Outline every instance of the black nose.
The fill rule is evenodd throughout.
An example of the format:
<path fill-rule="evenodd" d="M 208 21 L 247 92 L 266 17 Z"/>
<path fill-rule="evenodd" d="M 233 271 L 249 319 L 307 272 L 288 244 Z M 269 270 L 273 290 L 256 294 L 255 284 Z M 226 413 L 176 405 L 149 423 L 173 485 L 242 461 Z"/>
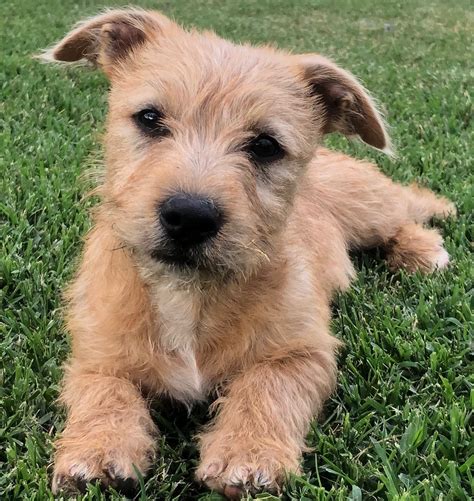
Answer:
<path fill-rule="evenodd" d="M 201 243 L 217 234 L 222 224 L 222 220 L 221 213 L 215 205 L 212 200 L 187 194 L 178 194 L 169 198 L 160 206 L 159 213 L 160 221 L 168 236 L 177 242 L 184 245 L 193 245 Z"/>

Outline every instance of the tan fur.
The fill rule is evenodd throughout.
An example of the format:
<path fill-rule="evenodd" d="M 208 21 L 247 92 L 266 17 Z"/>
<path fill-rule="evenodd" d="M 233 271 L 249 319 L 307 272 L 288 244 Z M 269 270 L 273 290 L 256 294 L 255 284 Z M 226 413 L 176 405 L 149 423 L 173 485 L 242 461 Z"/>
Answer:
<path fill-rule="evenodd" d="M 155 430 L 143 395 L 167 395 L 190 406 L 220 387 L 221 397 L 215 402 L 216 417 L 200 436 L 201 461 L 196 478 L 232 498 L 264 489 L 278 492 L 288 472 L 297 472 L 310 420 L 317 414 L 335 386 L 337 340 L 329 331 L 331 297 L 335 290 L 347 288 L 354 273 L 348 249 L 385 246 L 390 267 L 426 271 L 448 264 L 440 235 L 421 226 L 433 216 L 443 217 L 454 211 L 451 203 L 422 188 L 400 186 L 381 174 L 375 165 L 319 147 L 322 135 L 333 130 L 357 136 L 378 149 L 389 149 L 388 135 L 372 100 L 354 77 L 318 55 L 296 56 L 266 48 L 233 45 L 210 33 L 188 32 L 158 13 L 131 10 L 110 12 L 84 22 L 44 56 L 47 60 L 74 61 L 84 58 L 102 68 L 111 79 L 110 106 L 105 142 L 107 170 L 93 229 L 87 239 L 80 269 L 68 293 L 68 329 L 72 337 L 72 355 L 67 367 L 61 399 L 68 409 L 67 425 L 57 444 L 53 491 L 95 479 L 118 486 L 120 478 L 137 478 L 133 466 L 145 475 L 155 452 Z M 157 203 L 175 191 L 188 191 L 217 199 L 226 210 L 226 223 L 202 256 L 202 268 L 181 270 L 150 257 L 162 234 L 157 221 Z M 285 159 L 264 168 L 255 166 L 241 148 L 256 131 L 269 130 L 286 149 Z M 163 109 L 171 135 L 158 140 L 145 139 L 130 117 L 151 103 Z"/>

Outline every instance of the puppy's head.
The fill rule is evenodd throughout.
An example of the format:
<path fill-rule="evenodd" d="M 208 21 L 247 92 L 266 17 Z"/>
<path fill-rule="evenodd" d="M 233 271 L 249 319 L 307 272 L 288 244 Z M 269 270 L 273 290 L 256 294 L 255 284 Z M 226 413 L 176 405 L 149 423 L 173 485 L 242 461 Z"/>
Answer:
<path fill-rule="evenodd" d="M 159 13 L 139 10 L 114 10 L 85 21 L 43 55 L 45 60 L 68 62 L 87 60 L 103 70 L 111 82 L 106 143 L 107 173 L 103 192 L 111 224 L 125 244 L 133 249 L 141 264 L 150 272 L 166 267 L 179 274 L 197 273 L 214 275 L 249 274 L 268 258 L 290 211 L 298 181 L 323 134 L 335 131 L 357 136 L 373 147 L 384 150 L 390 147 L 383 123 L 371 99 L 354 77 L 319 55 L 295 56 L 272 49 L 235 45 L 212 34 L 186 31 Z"/>

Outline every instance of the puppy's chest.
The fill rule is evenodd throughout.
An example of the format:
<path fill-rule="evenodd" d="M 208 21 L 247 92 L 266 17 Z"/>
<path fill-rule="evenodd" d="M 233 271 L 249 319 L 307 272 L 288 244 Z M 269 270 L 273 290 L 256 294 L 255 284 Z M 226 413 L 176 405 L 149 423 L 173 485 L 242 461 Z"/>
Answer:
<path fill-rule="evenodd" d="M 163 376 L 165 389 L 172 397 L 185 402 L 190 402 L 203 399 L 208 391 L 208 382 L 198 364 L 197 357 L 199 338 L 199 332 L 201 328 L 201 304 L 199 293 L 193 290 L 174 287 L 169 284 L 164 284 L 155 288 L 154 293 L 154 303 L 157 319 L 157 334 L 162 355 L 167 366 Z"/>

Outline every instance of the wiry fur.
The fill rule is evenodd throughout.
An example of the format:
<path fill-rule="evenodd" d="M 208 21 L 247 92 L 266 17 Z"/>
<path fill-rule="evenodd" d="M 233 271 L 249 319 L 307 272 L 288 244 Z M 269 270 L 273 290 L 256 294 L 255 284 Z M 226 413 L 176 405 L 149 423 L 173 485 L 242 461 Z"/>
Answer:
<path fill-rule="evenodd" d="M 133 465 L 144 475 L 154 458 L 156 429 L 149 415 L 144 395 L 166 395 L 188 404 L 206 398 L 215 387 L 223 388 L 214 420 L 200 435 L 201 461 L 196 478 L 231 497 L 264 489 L 278 491 L 288 472 L 297 472 L 308 426 L 334 388 L 336 377 L 336 352 L 340 342 L 329 333 L 330 303 L 334 290 L 347 288 L 354 273 L 348 249 L 385 246 L 390 267 L 427 271 L 448 263 L 439 235 L 421 226 L 433 216 L 444 217 L 453 211 L 453 205 L 427 190 L 395 184 L 371 164 L 319 147 L 323 133 L 335 131 L 357 136 L 378 149 L 389 149 L 387 131 L 370 97 L 352 76 L 318 55 L 294 56 L 271 49 L 232 45 L 212 34 L 186 31 L 160 14 L 141 11 L 110 11 L 80 25 L 47 53 L 50 60 L 74 61 L 85 58 L 102 68 L 111 79 L 110 106 L 105 143 L 107 168 L 94 228 L 87 238 L 81 267 L 69 290 L 67 325 L 72 338 L 72 356 L 67 365 L 61 399 L 68 409 L 67 425 L 57 444 L 53 490 L 95 479 L 120 487 L 120 479 L 137 478 Z M 156 259 L 155 249 L 167 245 L 157 220 L 156 204 L 179 190 L 210 197 L 224 208 L 227 220 L 216 238 L 195 256 L 195 267 L 179 268 Z M 241 148 L 256 131 L 270 131 L 286 149 L 286 158 L 268 167 L 255 166 Z M 136 111 L 151 104 L 163 109 L 171 135 L 157 141 L 144 137 L 130 118 Z"/>

